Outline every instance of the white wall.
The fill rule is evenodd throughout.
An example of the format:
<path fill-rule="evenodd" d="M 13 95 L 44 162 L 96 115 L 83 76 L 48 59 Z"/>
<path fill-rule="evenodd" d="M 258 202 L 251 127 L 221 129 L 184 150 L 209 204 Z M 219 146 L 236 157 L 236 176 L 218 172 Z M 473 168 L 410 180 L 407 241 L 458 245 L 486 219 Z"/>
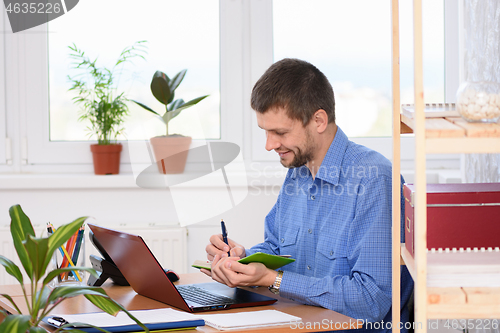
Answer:
<path fill-rule="evenodd" d="M 10 225 L 9 207 L 15 204 L 20 204 L 25 213 L 29 216 L 37 232 L 44 229 L 46 222 L 51 222 L 56 226 L 70 222 L 81 216 L 92 216 L 90 222 L 107 227 L 134 227 L 146 230 L 153 227 L 178 225 L 176 214 L 170 192 L 166 190 L 144 189 L 127 185 L 126 179 L 132 175 L 107 176 L 97 177 L 92 175 L 68 177 L 67 183 L 76 183 L 75 178 L 84 178 L 101 179 L 101 185 L 92 185 L 92 181 L 86 181 L 88 188 L 82 188 L 82 183 L 74 188 L 62 188 L 65 183 L 51 184 L 40 176 L 24 176 L 0 176 L 0 227 L 6 227 Z M 250 186 L 247 197 L 238 205 L 229 211 L 196 224 L 187 226 L 187 268 L 194 260 L 206 258 L 205 249 L 211 234 L 220 233 L 220 219 L 223 218 L 227 224 L 229 237 L 248 247 L 262 241 L 264 230 L 264 219 L 276 200 L 280 179 L 274 187 Z M 122 178 L 113 187 L 106 183 L 114 178 Z M 189 268 L 187 272 L 196 272 L 194 268 Z M 193 209 L 196 209 L 196 202 L 193 202 Z M 7 274 L 2 268 L 0 274 Z"/>

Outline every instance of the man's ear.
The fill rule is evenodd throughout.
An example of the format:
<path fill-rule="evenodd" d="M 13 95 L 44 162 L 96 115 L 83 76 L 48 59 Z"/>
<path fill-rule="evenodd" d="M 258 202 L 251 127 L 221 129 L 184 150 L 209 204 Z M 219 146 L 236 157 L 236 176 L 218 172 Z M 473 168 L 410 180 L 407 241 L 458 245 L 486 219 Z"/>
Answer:
<path fill-rule="evenodd" d="M 328 116 L 325 110 L 321 109 L 320 109 L 315 112 L 313 119 L 312 119 L 317 132 L 321 134 L 322 133 L 326 130 L 328 123 Z"/>

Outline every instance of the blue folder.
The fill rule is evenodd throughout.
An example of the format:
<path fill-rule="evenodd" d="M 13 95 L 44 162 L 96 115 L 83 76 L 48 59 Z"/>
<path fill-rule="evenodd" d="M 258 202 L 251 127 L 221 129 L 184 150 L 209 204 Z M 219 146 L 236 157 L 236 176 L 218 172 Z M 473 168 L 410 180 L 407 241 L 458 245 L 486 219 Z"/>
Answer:
<path fill-rule="evenodd" d="M 172 322 L 143 324 L 151 331 L 165 330 L 174 329 L 183 329 L 194 328 L 198 326 L 205 326 L 205 321 L 201 319 L 196 320 L 188 320 Z M 100 327 L 110 332 L 144 332 L 143 328 L 136 324 L 131 325 L 117 326 Z M 84 332 L 91 333 L 101 333 L 103 332 L 93 327 L 87 327 L 78 325 L 74 325 L 62 329 L 61 331 L 72 330 L 77 329 Z M 55 328 L 59 328 L 59 326 L 54 324 L 49 321 L 49 319 L 54 318 L 61 318 L 49 316 L 42 319 L 43 322 L 50 326 Z"/>

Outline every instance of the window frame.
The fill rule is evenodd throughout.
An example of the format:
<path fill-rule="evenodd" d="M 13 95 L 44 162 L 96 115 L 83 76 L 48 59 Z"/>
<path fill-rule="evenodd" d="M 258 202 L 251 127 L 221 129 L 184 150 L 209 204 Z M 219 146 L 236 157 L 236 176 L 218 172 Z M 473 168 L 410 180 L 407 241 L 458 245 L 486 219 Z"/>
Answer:
<path fill-rule="evenodd" d="M 3 125 L 0 125 L 0 170 L 9 168 L 8 165 L 12 163 L 12 152 L 11 141 L 7 135 L 6 98 L 6 75 L 3 75 L 0 79 L 0 120 L 4 120 L 0 124 L 3 123 Z M 0 15 L 0 27 L 4 32 L 7 31 L 6 26 L 6 12 L 2 12 Z M 5 66 L 5 52 L 0 52 L 0 73 L 6 73 Z M 0 48 L 5 50 L 5 39 L 6 33 L 2 33 L 0 36 Z"/>

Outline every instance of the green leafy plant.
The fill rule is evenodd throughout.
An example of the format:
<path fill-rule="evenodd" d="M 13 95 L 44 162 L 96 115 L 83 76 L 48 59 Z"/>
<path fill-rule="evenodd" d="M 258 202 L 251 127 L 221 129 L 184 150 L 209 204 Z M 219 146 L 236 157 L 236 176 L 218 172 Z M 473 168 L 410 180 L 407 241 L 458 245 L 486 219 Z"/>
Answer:
<path fill-rule="evenodd" d="M 171 79 L 164 73 L 160 71 L 156 71 L 151 82 L 151 91 L 155 98 L 161 103 L 165 105 L 165 113 L 161 115 L 147 106 L 134 100 L 132 101 L 134 102 L 148 111 L 151 112 L 160 118 L 166 126 L 166 135 L 169 136 L 169 122 L 175 117 L 180 114 L 180 112 L 195 105 L 208 96 L 208 95 L 196 98 L 186 102 L 182 99 L 178 99 L 174 100 L 176 90 L 186 75 L 187 70 L 185 69 L 178 73 Z"/>
<path fill-rule="evenodd" d="M 104 67 L 101 68 L 96 65 L 97 58 L 93 61 L 80 49 L 74 44 L 68 48 L 71 50 L 70 57 L 73 61 L 72 65 L 73 69 L 84 71 L 76 76 L 67 75 L 72 84 L 70 91 L 75 91 L 79 94 L 72 100 L 77 104 L 81 105 L 83 109 L 79 120 L 89 120 L 91 125 L 87 128 L 91 136 L 96 134 L 99 145 L 104 145 L 116 143 L 117 138 L 123 131 L 122 124 L 129 111 L 126 103 L 128 100 L 123 92 L 118 94 L 115 84 L 115 71 L 120 67 L 134 58 L 144 58 L 145 50 L 145 41 L 139 41 L 128 47 L 123 50 L 114 66 L 110 69 Z"/>
<path fill-rule="evenodd" d="M 81 217 L 70 223 L 60 227 L 51 235 L 47 237 L 37 238 L 30 220 L 23 211 L 19 205 L 13 205 L 9 210 L 11 221 L 10 229 L 16 251 L 27 275 L 30 280 L 30 290 L 26 290 L 24 278 L 19 266 L 0 254 L 0 264 L 4 266 L 8 274 L 12 275 L 21 285 L 27 310 L 24 315 L 12 297 L 7 294 L 0 294 L 10 302 L 18 314 L 7 315 L 6 311 L 0 310 L 5 315 L 5 319 L 0 324 L 0 332 L 38 333 L 46 332 L 40 325 L 42 319 L 46 316 L 58 305 L 66 299 L 80 295 L 84 295 L 89 301 L 102 310 L 112 315 L 116 315 L 120 310 L 124 311 L 139 325 L 149 333 L 148 329 L 122 306 L 110 298 L 102 288 L 85 286 L 57 286 L 51 290 L 49 283 L 60 274 L 72 270 L 87 271 L 95 277 L 99 277 L 94 269 L 83 267 L 70 267 L 57 269 L 47 272 L 47 268 L 51 260 L 54 251 L 64 244 L 83 224 L 87 217 Z M 66 324 L 55 332 L 70 325 Z"/>

